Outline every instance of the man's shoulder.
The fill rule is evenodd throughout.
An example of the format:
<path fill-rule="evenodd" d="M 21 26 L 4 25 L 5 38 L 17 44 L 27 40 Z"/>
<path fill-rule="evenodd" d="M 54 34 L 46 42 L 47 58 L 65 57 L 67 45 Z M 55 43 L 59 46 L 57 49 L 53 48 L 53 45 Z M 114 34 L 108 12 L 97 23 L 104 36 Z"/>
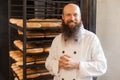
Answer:
<path fill-rule="evenodd" d="M 88 36 L 95 36 L 97 35 L 93 32 L 86 29 L 85 28 L 84 34 Z"/>
<path fill-rule="evenodd" d="M 58 38 L 62 36 L 61 32 L 60 34 L 59 34 L 54 38 Z"/>
<path fill-rule="evenodd" d="M 57 35 L 56 35 L 54 39 L 55 40 L 57 40 L 61 38 L 62 34 L 61 33 Z"/>

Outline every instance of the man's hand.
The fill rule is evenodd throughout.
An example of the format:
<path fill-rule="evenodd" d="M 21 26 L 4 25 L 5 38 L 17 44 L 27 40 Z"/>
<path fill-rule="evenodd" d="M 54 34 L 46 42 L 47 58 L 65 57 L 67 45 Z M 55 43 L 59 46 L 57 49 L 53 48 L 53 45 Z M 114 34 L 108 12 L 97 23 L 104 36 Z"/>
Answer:
<path fill-rule="evenodd" d="M 65 69 L 66 70 L 75 69 L 79 69 L 79 62 L 72 59 L 69 55 L 65 54 L 66 55 L 61 56 L 59 60 L 59 68 Z"/>

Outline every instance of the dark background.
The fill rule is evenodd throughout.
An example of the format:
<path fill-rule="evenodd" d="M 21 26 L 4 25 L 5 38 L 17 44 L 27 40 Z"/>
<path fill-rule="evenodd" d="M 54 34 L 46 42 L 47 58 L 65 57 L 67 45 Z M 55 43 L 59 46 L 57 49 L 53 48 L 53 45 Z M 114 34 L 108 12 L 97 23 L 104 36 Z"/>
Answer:
<path fill-rule="evenodd" d="M 0 0 L 0 80 L 8 80 L 9 72 L 9 64 L 8 49 L 8 0 Z"/>

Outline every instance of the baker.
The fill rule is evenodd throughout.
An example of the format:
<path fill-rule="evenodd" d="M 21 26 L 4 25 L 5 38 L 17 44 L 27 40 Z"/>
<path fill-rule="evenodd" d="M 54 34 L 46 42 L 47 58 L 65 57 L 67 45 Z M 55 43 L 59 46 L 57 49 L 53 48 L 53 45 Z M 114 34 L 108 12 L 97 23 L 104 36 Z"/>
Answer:
<path fill-rule="evenodd" d="M 81 14 L 80 9 L 78 5 L 71 3 L 69 4 L 68 4 L 64 7 L 62 17 L 62 33 L 55 37 L 50 48 L 49 56 L 47 58 L 45 64 L 46 67 L 51 74 L 54 75 L 54 80 L 93 80 L 94 75 L 95 77 L 103 75 L 106 72 L 107 68 L 107 63 L 106 58 L 103 51 L 101 44 L 97 36 L 93 33 L 85 29 L 83 23 L 82 25 Z"/>

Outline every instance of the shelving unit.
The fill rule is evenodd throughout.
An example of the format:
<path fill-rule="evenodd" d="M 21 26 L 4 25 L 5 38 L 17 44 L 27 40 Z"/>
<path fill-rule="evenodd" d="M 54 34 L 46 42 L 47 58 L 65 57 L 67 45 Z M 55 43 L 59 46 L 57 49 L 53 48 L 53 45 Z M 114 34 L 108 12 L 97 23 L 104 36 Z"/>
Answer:
<path fill-rule="evenodd" d="M 12 77 L 10 74 L 10 79 L 8 80 L 52 80 L 53 76 L 47 71 L 44 64 L 45 62 L 45 60 L 49 53 L 49 48 L 54 37 L 61 32 L 61 18 L 62 10 L 63 6 L 67 4 L 68 3 L 75 3 L 81 6 L 81 12 L 84 13 L 82 16 L 87 18 L 85 20 L 83 17 L 83 21 L 85 24 L 85 28 L 86 28 L 92 31 L 95 31 L 95 21 L 94 23 L 95 16 L 92 15 L 94 14 L 93 10 L 95 6 L 93 6 L 93 3 L 95 3 L 95 0 L 8 0 L 8 6 L 9 28 L 9 43 L 10 63 L 10 71 L 13 75 Z M 84 10 L 85 10 L 90 11 L 90 13 L 85 13 Z M 89 14 L 89 16 L 85 16 L 88 15 Z M 90 24 L 90 27 L 87 27 L 89 26 Z M 93 28 L 91 28 L 92 25 Z M 89 2 L 90 4 L 87 3 Z"/>
<path fill-rule="evenodd" d="M 10 49 L 9 47 L 10 61 L 10 70 L 13 75 L 13 80 L 52 80 L 53 78 L 53 77 L 46 69 L 44 64 L 45 62 L 45 60 L 49 53 L 49 48 L 54 37 L 60 33 L 61 31 L 61 17 L 62 9 L 64 5 L 70 2 L 70 0 L 69 1 L 55 0 L 9 0 L 9 15 L 8 13 L 9 19 L 9 43 Z M 72 0 L 71 0 L 71 1 L 75 2 Z"/>

